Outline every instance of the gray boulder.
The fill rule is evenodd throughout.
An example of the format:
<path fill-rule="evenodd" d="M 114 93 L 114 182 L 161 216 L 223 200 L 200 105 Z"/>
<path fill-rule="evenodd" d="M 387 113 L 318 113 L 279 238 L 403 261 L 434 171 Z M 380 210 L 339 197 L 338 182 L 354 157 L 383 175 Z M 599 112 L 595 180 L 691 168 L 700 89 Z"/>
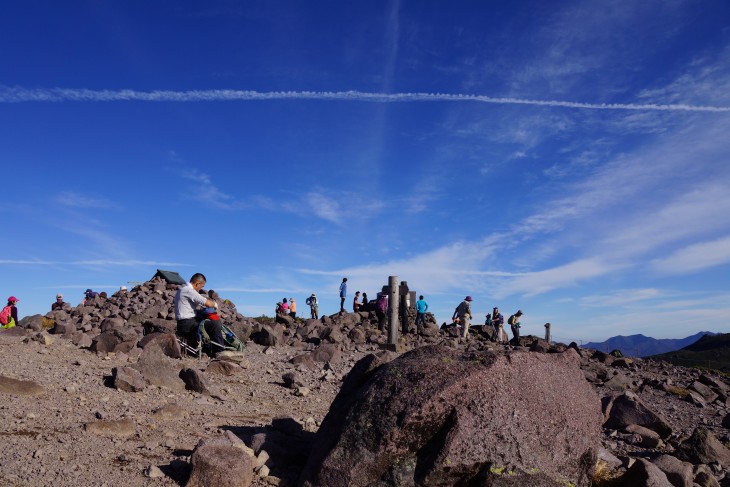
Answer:
<path fill-rule="evenodd" d="M 652 460 L 652 463 L 665 473 L 668 479 L 674 487 L 692 487 L 693 479 L 692 465 L 690 463 L 684 462 L 673 456 L 664 454 L 657 457 Z"/>
<path fill-rule="evenodd" d="M 607 428 L 619 430 L 633 424 L 643 426 L 657 432 L 663 439 L 671 435 L 672 429 L 663 418 L 643 404 L 636 395 L 630 392 L 627 392 L 619 396 L 610 399 L 606 411 L 607 419 L 603 426 Z"/>
<path fill-rule="evenodd" d="M 619 481 L 618 487 L 674 487 L 665 474 L 659 468 L 643 458 L 638 458 L 633 465 Z"/>
<path fill-rule="evenodd" d="M 112 371 L 113 383 L 115 388 L 128 392 L 138 392 L 146 388 L 148 383 L 140 372 L 130 367 L 115 367 Z"/>
<path fill-rule="evenodd" d="M 725 466 L 730 465 L 730 450 L 721 442 L 707 429 L 702 427 L 697 427 L 690 437 L 681 443 L 677 450 L 677 458 L 690 462 L 694 464 L 707 464 L 717 462 Z"/>
<path fill-rule="evenodd" d="M 139 342 L 137 346 L 144 349 L 154 343 L 159 346 L 163 353 L 169 357 L 174 358 L 181 358 L 182 356 L 180 347 L 175 334 L 169 333 L 151 333 L 144 336 Z"/>

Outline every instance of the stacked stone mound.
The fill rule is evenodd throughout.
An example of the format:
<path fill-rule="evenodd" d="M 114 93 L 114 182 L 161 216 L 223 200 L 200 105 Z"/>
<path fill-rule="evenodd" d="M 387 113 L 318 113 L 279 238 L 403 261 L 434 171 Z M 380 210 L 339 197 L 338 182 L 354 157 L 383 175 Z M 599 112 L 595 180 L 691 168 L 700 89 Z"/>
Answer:
<path fill-rule="evenodd" d="M 377 356 L 371 355 L 358 362 L 347 377 L 322 424 L 313 443 L 313 449 L 300 482 L 304 486 L 495 485 L 590 485 L 593 467 L 600 442 L 601 413 L 599 399 L 580 371 L 578 354 L 571 349 L 562 354 L 467 352 L 441 346 L 426 346 L 409 352 L 388 363 L 382 363 Z"/>
<path fill-rule="evenodd" d="M 176 326 L 173 306 L 175 294 L 179 286 L 167 283 L 164 279 L 156 277 L 151 280 L 135 287 L 128 291 L 120 291 L 108 297 L 99 296 L 81 305 L 51 312 L 40 318 L 32 317 L 20 324 L 37 331 L 44 329 L 68 339 L 80 347 L 87 347 L 97 353 L 140 353 L 138 345 L 143 346 L 152 341 L 156 342 L 163 348 L 175 348 L 171 334 L 175 334 Z M 221 320 L 234 331 L 242 341 L 246 341 L 252 332 L 259 330 L 262 325 L 254 320 L 240 315 L 231 301 L 222 299 L 213 291 L 206 291 L 207 297 L 213 299 L 218 303 Z M 156 334 L 168 335 L 161 338 L 155 338 Z M 174 357 L 175 351 L 165 352 Z"/>

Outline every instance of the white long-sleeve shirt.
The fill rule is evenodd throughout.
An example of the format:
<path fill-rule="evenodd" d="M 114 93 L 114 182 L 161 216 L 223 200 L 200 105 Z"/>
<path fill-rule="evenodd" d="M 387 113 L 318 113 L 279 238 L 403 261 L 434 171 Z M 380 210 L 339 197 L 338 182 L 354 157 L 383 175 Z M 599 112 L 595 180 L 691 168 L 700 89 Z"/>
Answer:
<path fill-rule="evenodd" d="M 198 305 L 205 306 L 207 299 L 193 288 L 192 283 L 188 283 L 184 286 L 180 287 L 176 293 L 174 301 L 174 308 L 176 320 L 195 318 L 195 310 Z"/>

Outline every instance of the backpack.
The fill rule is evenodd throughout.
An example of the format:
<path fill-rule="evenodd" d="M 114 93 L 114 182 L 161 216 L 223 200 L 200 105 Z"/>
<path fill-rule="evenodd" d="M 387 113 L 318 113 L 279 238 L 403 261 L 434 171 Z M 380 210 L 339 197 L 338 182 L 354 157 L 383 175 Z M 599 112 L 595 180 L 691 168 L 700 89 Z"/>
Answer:
<path fill-rule="evenodd" d="M 4 325 L 8 324 L 11 318 L 12 311 L 12 307 L 8 305 L 4 307 L 0 313 L 0 324 Z"/>
<path fill-rule="evenodd" d="M 513 325 L 516 323 L 516 317 L 515 315 L 511 315 L 508 319 L 508 324 Z"/>

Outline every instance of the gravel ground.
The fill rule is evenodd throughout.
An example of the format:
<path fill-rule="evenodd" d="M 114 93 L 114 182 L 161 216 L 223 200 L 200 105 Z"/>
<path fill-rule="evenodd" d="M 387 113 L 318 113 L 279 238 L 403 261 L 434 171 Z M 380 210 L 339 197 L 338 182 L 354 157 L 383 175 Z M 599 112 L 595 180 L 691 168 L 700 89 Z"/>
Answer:
<path fill-rule="evenodd" d="M 309 431 L 314 431 L 323 418 L 340 386 L 342 377 L 357 360 L 373 349 L 365 346 L 349 351 L 340 364 L 329 371 L 296 369 L 287 359 L 302 352 L 289 347 L 265 348 L 252 344 L 248 344 L 244 369 L 232 376 L 205 374 L 211 384 L 222 391 L 225 401 L 184 390 L 177 391 L 151 386 L 137 393 L 119 391 L 107 385 L 113 368 L 130 364 L 126 357 L 100 357 L 56 336 L 48 347 L 36 342 L 23 343 L 23 338 L 0 333 L 0 375 L 9 378 L 35 382 L 44 388 L 40 394 L 24 395 L 14 386 L 15 393 L 0 392 L 0 449 L 0 486 L 102 486 L 183 485 L 188 473 L 187 460 L 199 439 L 218 435 L 227 429 L 239 432 L 245 428 L 251 431 L 270 424 L 275 417 L 291 417 Z M 295 371 L 298 378 L 311 392 L 302 398 L 282 384 L 282 374 Z M 133 431 L 93 431 L 86 423 L 106 425 L 108 421 L 131 420 Z M 204 370 L 210 359 L 182 358 L 183 366 Z M 285 484 L 273 476 L 255 479 L 255 485 Z M 150 466 L 159 468 L 165 475 L 158 478 L 148 478 Z M 155 410 L 172 403 L 172 414 L 153 414 Z M 161 474 L 153 469 L 152 476 Z"/>

